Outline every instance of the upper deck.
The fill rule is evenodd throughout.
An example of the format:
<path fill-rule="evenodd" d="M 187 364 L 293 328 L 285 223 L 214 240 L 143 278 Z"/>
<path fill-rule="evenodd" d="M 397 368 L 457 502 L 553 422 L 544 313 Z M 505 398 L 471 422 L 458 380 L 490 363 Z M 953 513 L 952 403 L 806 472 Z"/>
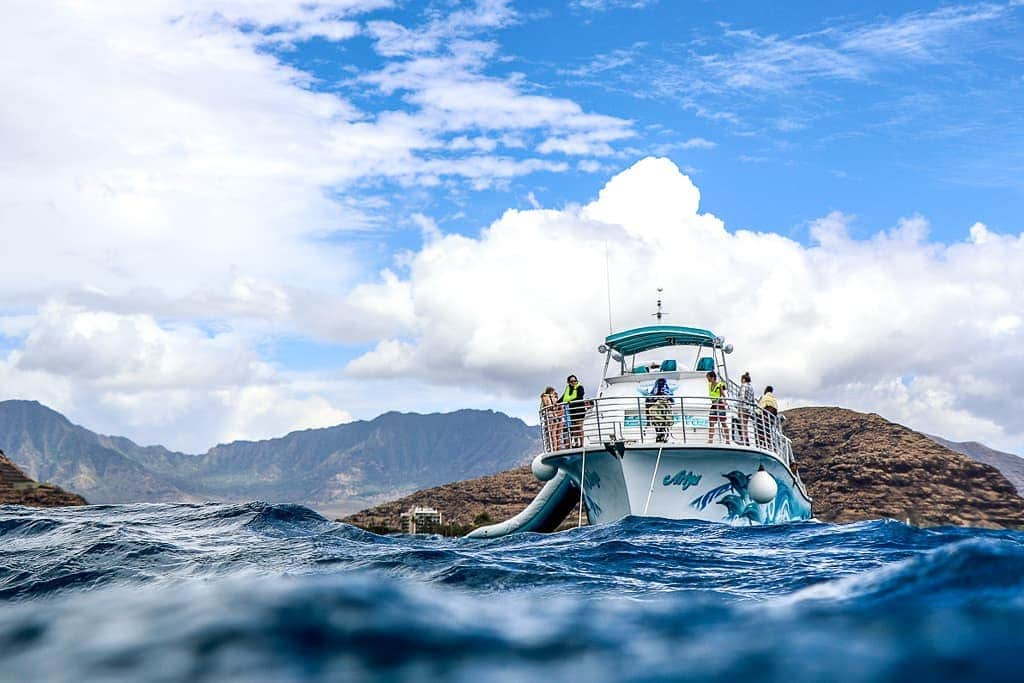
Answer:
<path fill-rule="evenodd" d="M 541 419 L 545 434 L 545 451 L 552 452 L 574 447 L 592 447 L 611 441 L 642 445 L 648 442 L 678 445 L 702 445 L 704 440 L 766 451 L 788 464 L 791 456 L 789 440 L 783 435 L 781 421 L 777 416 L 741 399 L 740 387 L 729 378 L 726 357 L 733 349 L 723 338 L 706 329 L 660 324 L 632 329 L 609 335 L 598 350 L 606 355 L 604 376 L 596 398 L 575 404 L 542 410 Z M 726 394 L 717 403 L 709 398 L 706 373 L 713 370 L 726 384 Z M 575 436 L 568 435 L 570 423 L 575 424 Z"/>
<path fill-rule="evenodd" d="M 606 355 L 605 371 L 599 395 L 627 395 L 634 391 L 634 385 L 652 384 L 656 378 L 665 378 L 685 387 L 687 395 L 705 393 L 705 373 L 713 370 L 729 387 L 729 395 L 736 395 L 738 388 L 729 378 L 725 355 L 732 351 L 731 345 L 725 343 L 723 338 L 706 329 L 659 324 L 627 330 L 609 335 L 598 350 Z"/>
<path fill-rule="evenodd" d="M 681 326 L 659 325 L 640 327 L 609 335 L 604 342 L 605 347 L 624 356 L 637 354 L 650 350 L 673 346 L 690 346 L 714 348 L 723 346 L 723 340 L 708 330 Z"/>

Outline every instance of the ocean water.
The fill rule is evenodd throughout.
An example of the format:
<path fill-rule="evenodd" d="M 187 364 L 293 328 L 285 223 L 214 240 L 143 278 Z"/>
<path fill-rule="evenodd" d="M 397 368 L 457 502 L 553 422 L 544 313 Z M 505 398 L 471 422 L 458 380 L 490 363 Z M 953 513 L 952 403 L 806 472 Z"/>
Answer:
<path fill-rule="evenodd" d="M 732 528 L 714 524 L 637 519 L 550 535 L 526 534 L 485 541 L 431 537 L 381 537 L 323 518 L 302 506 L 252 505 L 134 505 L 52 510 L 0 507 L 0 681 L 468 681 L 903 681 L 1024 681 L 1024 533 L 951 528 L 917 529 L 891 520 L 837 525 L 808 522 L 774 527 Z"/>

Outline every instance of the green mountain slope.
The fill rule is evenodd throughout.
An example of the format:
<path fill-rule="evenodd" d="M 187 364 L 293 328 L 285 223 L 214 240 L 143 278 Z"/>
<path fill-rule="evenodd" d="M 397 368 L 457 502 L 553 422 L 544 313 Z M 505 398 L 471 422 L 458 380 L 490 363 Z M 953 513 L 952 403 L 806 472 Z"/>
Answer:
<path fill-rule="evenodd" d="M 279 438 L 255 442 L 241 441 L 216 446 L 203 455 L 188 455 L 157 446 L 142 447 L 123 437 L 103 436 L 71 423 L 63 415 L 32 401 L 0 401 L 0 447 L 32 476 L 54 482 L 81 494 L 93 502 L 149 502 L 175 500 L 265 500 L 273 502 L 296 502 L 354 510 L 380 499 L 455 480 L 489 474 L 527 462 L 539 447 L 538 429 L 494 411 L 467 410 L 433 415 L 387 413 L 373 420 L 295 432 Z"/>
<path fill-rule="evenodd" d="M 50 482 L 79 494 L 94 503 L 138 501 L 157 502 L 193 499 L 189 494 L 176 485 L 171 478 L 157 475 L 111 444 L 111 440 L 72 423 L 62 415 L 34 401 L 0 401 L 0 448 L 33 479 Z"/>

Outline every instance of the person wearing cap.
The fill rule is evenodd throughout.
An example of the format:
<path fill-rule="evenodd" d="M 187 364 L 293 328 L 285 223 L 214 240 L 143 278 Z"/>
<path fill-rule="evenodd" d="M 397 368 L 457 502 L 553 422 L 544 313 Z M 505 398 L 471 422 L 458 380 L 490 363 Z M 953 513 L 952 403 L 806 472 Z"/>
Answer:
<path fill-rule="evenodd" d="M 716 422 L 720 425 L 724 442 L 729 444 L 728 428 L 726 422 L 726 407 L 725 402 L 726 386 L 725 382 L 718 380 L 717 375 L 714 371 L 710 371 L 705 375 L 708 382 L 708 394 L 711 401 L 709 416 L 709 424 L 708 443 L 712 443 L 715 432 Z"/>

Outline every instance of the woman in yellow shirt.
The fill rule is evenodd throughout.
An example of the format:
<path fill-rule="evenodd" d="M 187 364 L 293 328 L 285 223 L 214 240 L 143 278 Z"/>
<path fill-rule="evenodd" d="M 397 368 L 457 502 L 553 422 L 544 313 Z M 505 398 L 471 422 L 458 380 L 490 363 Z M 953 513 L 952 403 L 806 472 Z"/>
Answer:
<path fill-rule="evenodd" d="M 720 424 L 724 442 L 729 443 L 728 429 L 726 423 L 726 406 L 725 402 L 726 388 L 725 382 L 718 380 L 715 372 L 711 371 L 706 374 L 708 385 L 708 391 L 711 402 L 709 414 L 709 424 L 708 443 L 712 443 L 715 430 L 716 423 Z"/>

